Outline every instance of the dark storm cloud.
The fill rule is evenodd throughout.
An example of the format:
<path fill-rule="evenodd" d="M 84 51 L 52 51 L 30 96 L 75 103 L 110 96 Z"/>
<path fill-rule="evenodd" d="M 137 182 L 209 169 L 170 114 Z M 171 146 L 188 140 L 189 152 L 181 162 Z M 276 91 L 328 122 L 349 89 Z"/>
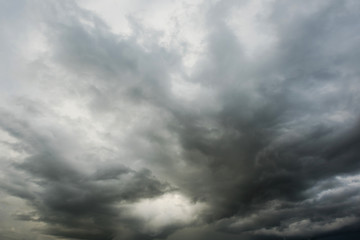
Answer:
<path fill-rule="evenodd" d="M 116 224 L 124 222 L 124 231 L 130 232 L 136 230 L 136 222 L 130 219 L 123 219 L 120 208 L 116 204 L 131 202 L 144 198 L 151 198 L 172 190 L 167 183 L 163 183 L 156 179 L 149 170 L 134 171 L 120 164 L 110 164 L 99 166 L 92 172 L 85 172 L 73 163 L 72 159 L 66 159 L 52 146 L 53 142 L 35 131 L 35 129 L 29 129 L 26 122 L 2 111 L 1 127 L 22 141 L 25 151 L 31 155 L 19 163 L 14 163 L 8 166 L 7 181 L 2 183 L 1 188 L 12 195 L 26 200 L 34 210 L 31 214 L 24 213 L 16 215 L 16 219 L 26 221 L 46 222 L 50 227 L 43 233 L 56 236 L 80 239 L 112 239 L 117 235 L 123 233 Z M 126 222 L 132 222 L 133 226 L 126 226 Z"/>
<path fill-rule="evenodd" d="M 187 159 L 196 166 L 204 169 L 202 177 L 207 184 L 205 188 L 201 186 L 205 183 L 193 180 L 193 195 L 212 203 L 215 219 L 236 216 L 240 219 L 251 219 L 252 214 L 265 215 L 247 223 L 245 227 L 239 227 L 238 231 L 243 232 L 276 227 L 280 237 L 283 228 L 291 227 L 291 218 L 295 222 L 303 219 L 308 220 L 309 224 L 293 224 L 291 229 L 284 236 L 294 237 L 313 236 L 322 231 L 316 229 L 305 231 L 306 226 L 320 224 L 319 229 L 330 232 L 341 227 L 336 225 L 335 220 L 343 217 L 352 216 L 355 220 L 354 226 L 358 226 L 358 209 L 355 204 L 355 198 L 346 203 L 325 203 L 325 199 L 314 203 L 305 202 L 310 197 L 305 191 L 323 180 L 327 180 L 340 175 L 357 174 L 359 170 L 357 143 L 359 133 L 356 121 L 348 125 L 341 125 L 330 120 L 331 115 L 339 111 L 340 117 L 343 110 L 350 111 L 356 120 L 359 112 L 354 101 L 358 96 L 356 77 L 358 69 L 352 66 L 357 59 L 352 56 L 359 43 L 354 40 L 353 30 L 360 26 L 354 23 L 359 5 L 354 2 L 329 2 L 318 8 L 305 10 L 303 16 L 299 9 L 305 8 L 301 2 L 287 3 L 279 1 L 275 3 L 272 19 L 279 37 L 279 43 L 274 56 L 263 56 L 270 61 L 255 63 L 248 62 L 245 58 L 235 36 L 223 22 L 210 18 L 210 25 L 214 28 L 209 37 L 209 57 L 203 70 L 199 72 L 198 81 L 216 88 L 221 99 L 222 109 L 219 113 L 209 116 L 196 116 L 194 121 L 183 120 L 184 130 L 180 132 L 183 146 L 187 152 Z M 200 121 L 207 117 L 216 122 L 218 127 L 210 128 L 204 124 L 195 126 L 196 120 Z M 263 212 L 273 200 L 285 203 L 269 213 Z M 209 132 L 223 132 L 221 137 L 214 140 L 207 137 Z M 331 84 L 337 89 L 327 94 L 321 91 Z M 343 192 L 337 199 L 347 199 L 347 193 Z M 348 191 L 357 196 L 358 187 Z M 277 233 L 265 230 L 263 235 L 271 235 Z M 218 2 L 219 7 L 224 11 L 224 2 Z M 221 223 L 221 227 L 228 228 L 228 224 Z M 285 19 L 291 14 L 293 21 Z M 334 224 L 333 229 L 324 225 Z M 237 231 L 235 226 L 228 231 Z"/>
<path fill-rule="evenodd" d="M 117 203 L 131 202 L 143 198 L 151 198 L 160 195 L 169 190 L 168 185 L 160 182 L 152 176 L 150 170 L 145 170 L 136 172 L 122 166 L 111 166 L 111 169 L 107 169 L 109 165 L 103 169 L 99 169 L 93 174 L 85 174 L 78 171 L 55 153 L 45 152 L 26 158 L 22 164 L 16 164 L 16 168 L 25 173 L 25 177 L 21 175 L 9 177 L 9 183 L 3 184 L 2 188 L 14 195 L 27 200 L 35 210 L 36 216 L 22 215 L 16 218 L 23 220 L 46 222 L 50 227 L 45 234 L 83 239 L 112 239 L 118 232 L 116 225 L 120 221 L 121 210 L 116 207 Z M 18 179 L 11 179 L 18 177 L 32 180 L 26 182 L 22 182 Z"/>
<path fill-rule="evenodd" d="M 85 96 L 88 101 L 82 107 L 89 111 L 92 118 L 113 121 L 102 138 L 116 146 L 123 145 L 130 154 L 111 156 L 117 160 L 106 159 L 98 152 L 92 155 L 75 138 L 82 135 L 70 127 L 71 121 L 57 127 L 53 119 L 58 119 L 50 106 L 40 100 L 21 99 L 1 113 L 0 127 L 21 142 L 7 144 L 28 156 L 7 165 L 6 181 L 0 187 L 11 194 L 27 201 L 33 211 L 15 215 L 17 220 L 47 223 L 44 234 L 71 239 L 144 239 L 166 238 L 170 240 L 181 239 L 300 239 L 304 238 L 329 239 L 353 239 L 360 224 L 358 201 L 359 195 L 359 103 L 358 63 L 359 59 L 359 3 L 355 1 L 317 1 L 306 4 L 302 1 L 275 1 L 267 6 L 271 13 L 257 18 L 273 29 L 277 41 L 270 51 L 264 51 L 260 60 L 246 57 L 244 45 L 240 43 L 234 28 L 230 27 L 227 21 L 232 9 L 241 6 L 247 2 L 221 1 L 202 4 L 207 32 L 205 53 L 196 64 L 191 75 L 185 75 L 180 54 L 176 49 L 165 49 L 158 44 L 155 35 L 144 44 L 137 42 L 145 30 L 139 25 L 133 24 L 134 34 L 127 38 L 114 35 L 104 23 L 90 12 L 81 9 L 70 1 L 39 4 L 39 11 L 51 49 L 48 58 L 38 60 L 45 66 L 52 61 L 70 79 L 44 79 L 70 93 L 68 97 Z M 202 212 L 197 226 L 190 227 L 172 222 L 155 234 L 137 229 L 144 224 L 139 219 L 126 215 L 126 210 L 118 205 L 159 197 L 176 189 L 195 202 L 205 203 L 210 208 Z M 210 94 L 185 103 L 175 96 L 171 84 L 173 75 L 179 75 Z M 129 132 L 125 143 L 121 140 L 118 125 L 132 123 L 124 121 L 135 111 L 144 119 Z M 144 166 L 144 170 L 134 170 L 124 163 L 138 162 Z M 49 126 L 43 126 L 34 120 L 48 115 Z"/>

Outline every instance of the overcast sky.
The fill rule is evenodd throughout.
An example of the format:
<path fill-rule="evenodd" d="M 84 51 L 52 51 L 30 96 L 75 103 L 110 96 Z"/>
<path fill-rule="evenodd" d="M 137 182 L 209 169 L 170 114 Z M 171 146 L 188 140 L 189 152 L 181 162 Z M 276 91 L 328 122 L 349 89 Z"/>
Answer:
<path fill-rule="evenodd" d="M 351 0 L 62 0 L 0 0 L 0 240 L 59 240 L 64 239 L 109 240 L 297 240 L 303 239 L 354 240 L 360 237 L 360 1 Z"/>

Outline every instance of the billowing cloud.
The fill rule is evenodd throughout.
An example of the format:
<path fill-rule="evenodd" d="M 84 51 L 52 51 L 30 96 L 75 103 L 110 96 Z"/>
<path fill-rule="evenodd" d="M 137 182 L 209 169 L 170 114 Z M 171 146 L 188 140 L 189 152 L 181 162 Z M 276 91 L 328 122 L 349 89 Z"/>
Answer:
<path fill-rule="evenodd" d="M 0 3 L 1 99 L 0 112 L 0 204 L 5 207 L 0 210 L 0 238 L 9 239 L 120 239 L 138 240 L 143 239 L 249 239 L 357 239 L 360 220 L 358 203 L 360 199 L 359 103 L 360 99 L 359 70 L 359 16 L 360 4 L 356 1 L 187 1 L 183 0 L 146 2 L 141 0 L 131 1 L 47 1 L 18 0 Z"/>

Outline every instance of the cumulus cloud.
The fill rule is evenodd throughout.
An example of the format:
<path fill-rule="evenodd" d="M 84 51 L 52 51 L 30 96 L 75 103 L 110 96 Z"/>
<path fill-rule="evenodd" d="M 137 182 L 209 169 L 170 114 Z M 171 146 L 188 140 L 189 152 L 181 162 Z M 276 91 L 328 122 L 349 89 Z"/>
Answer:
<path fill-rule="evenodd" d="M 350 0 L 342 1 L 156 1 L 152 4 L 142 1 L 63 1 L 16 0 L 1 3 L 0 82 L 0 194 L 1 198 L 0 223 L 0 237 L 7 239 L 119 239 L 250 239 L 354 239 L 358 237 L 359 219 L 359 121 L 359 35 L 359 2 Z"/>

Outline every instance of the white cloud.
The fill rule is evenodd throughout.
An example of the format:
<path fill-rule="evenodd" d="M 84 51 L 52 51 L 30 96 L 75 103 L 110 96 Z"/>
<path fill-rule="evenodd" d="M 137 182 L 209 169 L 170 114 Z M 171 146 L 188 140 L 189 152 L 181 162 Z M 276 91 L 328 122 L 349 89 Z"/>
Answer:
<path fill-rule="evenodd" d="M 157 198 L 149 199 L 143 199 L 138 202 L 131 204 L 125 206 L 127 214 L 138 219 L 142 222 L 142 231 L 153 234 L 159 233 L 160 232 L 167 227 L 181 226 L 193 224 L 198 220 L 201 213 L 207 209 L 206 204 L 199 202 L 193 202 L 182 194 L 177 192 L 171 192 Z"/>

